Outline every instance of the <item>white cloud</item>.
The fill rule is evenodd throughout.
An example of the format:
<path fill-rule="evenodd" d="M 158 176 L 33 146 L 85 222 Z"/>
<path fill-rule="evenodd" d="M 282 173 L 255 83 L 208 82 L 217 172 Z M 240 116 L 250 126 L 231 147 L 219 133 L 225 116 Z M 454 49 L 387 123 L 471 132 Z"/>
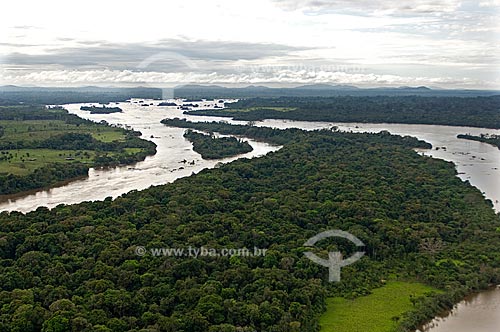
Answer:
<path fill-rule="evenodd" d="M 480 80 L 467 78 L 439 77 L 414 77 L 368 73 L 352 73 L 340 71 L 328 71 L 304 69 L 278 69 L 258 71 L 222 74 L 216 72 L 208 73 L 198 73 L 194 72 L 182 73 L 146 72 L 123 70 L 88 70 L 84 71 L 76 70 L 60 70 L 31 72 L 27 73 L 7 70 L 0 71 L 4 83 L 24 85 L 29 84 L 39 85 L 44 84 L 54 86 L 68 85 L 72 86 L 79 85 L 86 85 L 113 84 L 118 86 L 131 85 L 145 85 L 153 87 L 170 87 L 178 85 L 195 83 L 200 84 L 222 84 L 229 85 L 236 84 L 240 85 L 251 84 L 278 84 L 282 85 L 327 83 L 332 84 L 352 84 L 362 86 L 399 86 L 408 85 L 413 86 L 426 85 L 453 88 L 475 88 L 479 86 L 483 87 L 496 88 L 500 87 L 500 80 L 489 84 Z"/>
<path fill-rule="evenodd" d="M 500 7 L 500 0 L 490 0 L 486 1 L 481 1 L 479 4 L 480 7 Z"/>
<path fill-rule="evenodd" d="M 350 0 L 272 0 L 280 7 L 290 10 L 311 10 L 320 12 L 327 10 L 347 11 L 376 12 L 385 12 L 397 14 L 410 13 L 421 13 L 450 12 L 455 10 L 460 6 L 461 0 L 421 0 L 417 1 L 413 0 L 358 0 L 354 1 Z"/>
<path fill-rule="evenodd" d="M 191 75 L 191 79 L 246 82 L 271 81 L 272 77 L 240 70 L 240 66 L 300 66 L 293 70 L 274 72 L 278 81 L 289 82 L 295 78 L 299 82 L 344 79 L 350 82 L 388 82 L 390 77 L 399 77 L 395 82 L 404 81 L 408 84 L 428 78 L 430 84 L 440 75 L 442 84 L 472 84 L 490 86 L 498 79 L 498 37 L 500 30 L 495 10 L 500 0 L 418 0 L 255 0 L 249 1 L 217 0 L 209 1 L 189 0 L 147 1 L 140 3 L 124 0 L 51 1 L 51 6 L 36 0 L 7 1 L 3 8 L 7 13 L 0 22 L 0 29 L 3 33 L 0 54 L 4 69 L 17 69 L 4 72 L 14 85 L 22 81 L 29 85 L 31 79 L 42 86 L 44 74 L 48 84 L 79 82 L 140 82 L 145 76 L 134 71 L 141 61 L 159 52 L 176 52 L 191 59 L 200 71 Z M 181 60 L 161 62 L 147 68 L 153 76 L 167 81 L 178 80 L 177 74 L 193 71 L 189 68 L 180 68 Z M 312 75 L 309 67 L 350 65 L 366 67 L 377 76 L 363 76 L 342 76 L 342 70 L 317 70 Z M 63 72 L 72 80 L 67 80 L 59 74 Z"/>

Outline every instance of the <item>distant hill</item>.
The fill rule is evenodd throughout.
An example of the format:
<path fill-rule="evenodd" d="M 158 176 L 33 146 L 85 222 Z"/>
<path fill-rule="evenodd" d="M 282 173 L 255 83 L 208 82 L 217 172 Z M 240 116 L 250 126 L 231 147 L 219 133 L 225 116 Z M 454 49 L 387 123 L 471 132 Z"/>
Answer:
<path fill-rule="evenodd" d="M 339 85 L 319 84 L 314 84 L 312 85 L 306 85 L 300 86 L 293 88 L 300 90 L 300 89 L 307 90 L 358 90 L 359 88 L 355 86 L 347 85 Z"/>
<path fill-rule="evenodd" d="M 420 96 L 453 96 L 466 97 L 500 95 L 500 91 L 484 90 L 456 90 L 434 89 L 425 86 L 413 87 L 406 86 L 390 88 L 360 88 L 355 86 L 347 85 L 311 84 L 290 88 L 273 88 L 260 85 L 254 85 L 238 88 L 231 88 L 215 85 L 185 85 L 174 88 L 174 97 L 195 99 L 204 98 L 229 98 L 274 97 L 324 97 L 347 96 L 407 96 L 411 95 Z M 24 103 L 39 104 L 55 104 L 93 102 L 105 103 L 123 101 L 131 98 L 154 99 L 160 99 L 162 95 L 162 89 L 146 87 L 122 88 L 89 86 L 81 87 L 22 87 L 11 85 L 0 86 L 0 104 Z"/>
<path fill-rule="evenodd" d="M 360 88 L 355 86 L 345 85 L 314 84 L 312 85 L 305 85 L 292 88 L 273 88 L 262 86 L 251 86 L 239 88 L 230 88 L 218 86 L 187 85 L 177 87 L 174 91 L 176 97 L 189 98 L 220 98 L 224 97 L 231 98 L 260 97 L 311 97 L 356 96 L 407 96 L 411 95 L 422 96 L 453 96 L 466 97 L 500 95 L 500 91 L 486 90 L 457 90 L 433 89 L 424 86 L 414 87 L 404 86 L 400 87 L 388 88 L 383 87 L 377 88 Z"/>
<path fill-rule="evenodd" d="M 433 90 L 425 86 L 413 87 L 406 86 L 402 86 L 402 87 L 397 88 L 401 90 L 405 90 L 422 91 L 429 91 Z"/>

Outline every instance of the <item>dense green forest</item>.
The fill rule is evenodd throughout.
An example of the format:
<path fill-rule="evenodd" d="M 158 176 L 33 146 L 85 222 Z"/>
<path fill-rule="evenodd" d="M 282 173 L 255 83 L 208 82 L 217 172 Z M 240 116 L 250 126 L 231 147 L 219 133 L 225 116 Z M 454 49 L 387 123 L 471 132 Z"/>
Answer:
<path fill-rule="evenodd" d="M 0 123 L 2 127 L 0 138 L 0 195 L 10 194 L 49 186 L 69 179 L 86 175 L 90 167 L 114 166 L 120 164 L 128 164 L 143 160 L 148 155 L 153 155 L 156 151 L 155 143 L 139 138 L 140 133 L 93 122 L 79 118 L 58 107 L 48 108 L 41 106 L 24 106 L 0 106 Z"/>
<path fill-rule="evenodd" d="M 249 143 L 240 140 L 234 137 L 226 137 L 216 138 L 212 133 L 208 134 L 198 133 L 189 129 L 183 136 L 193 144 L 193 150 L 201 155 L 203 159 L 220 159 L 246 153 L 252 151 L 253 149 Z"/>
<path fill-rule="evenodd" d="M 431 89 L 425 86 L 411 87 L 392 87 L 360 88 L 355 86 L 345 85 L 314 84 L 295 87 L 291 88 L 285 87 L 250 86 L 237 88 L 212 85 L 197 85 L 190 84 L 176 87 L 174 91 L 175 97 L 186 98 L 194 98 L 198 99 L 203 98 L 209 99 L 222 98 L 241 98 L 264 97 L 268 98 L 285 97 L 324 97 L 347 96 L 361 97 L 374 96 L 420 96 L 433 97 L 437 96 L 460 97 L 467 97 L 499 95 L 500 91 L 490 90 L 463 90 L 455 89 L 451 90 L 437 89 Z"/>
<path fill-rule="evenodd" d="M 258 127 L 250 125 L 229 125 L 225 123 L 216 121 L 210 122 L 191 122 L 184 119 L 174 118 L 172 119 L 165 119 L 161 121 L 163 124 L 176 127 L 193 129 L 208 132 L 217 132 L 222 134 L 243 136 L 268 142 L 273 144 L 280 145 L 286 144 L 295 139 L 304 135 L 304 130 L 293 128 L 286 130 L 278 130 L 268 127 Z M 391 142 L 395 145 L 410 146 L 422 149 L 432 149 L 432 144 L 415 138 L 411 136 L 405 136 Z M 371 136 L 374 140 L 379 137 L 392 136 L 388 131 L 383 131 L 378 135 Z M 325 132 L 333 131 L 339 133 L 334 127 L 329 130 L 325 130 Z"/>
<path fill-rule="evenodd" d="M 95 106 L 82 106 L 81 105 L 80 110 L 88 111 L 92 114 L 105 114 L 118 113 L 122 112 L 122 109 L 118 107 L 108 107 L 105 105 L 101 106 L 103 107 Z"/>
<path fill-rule="evenodd" d="M 162 89 L 141 87 L 133 88 L 115 88 L 93 87 L 80 87 L 72 88 L 56 87 L 52 88 L 46 87 L 28 87 L 6 86 L 0 86 L 0 105 L 25 104 L 41 104 L 50 105 L 76 103 L 103 103 L 125 101 L 132 98 L 157 99 L 162 97 Z"/>
<path fill-rule="evenodd" d="M 500 96 L 482 97 L 428 97 L 408 96 L 390 97 L 386 96 L 366 97 L 299 97 L 259 98 L 243 99 L 234 104 L 230 104 L 230 108 L 222 110 L 198 110 L 186 112 L 191 115 L 205 115 L 233 117 L 237 120 L 255 121 L 271 118 L 310 121 L 346 122 L 425 124 L 480 127 L 489 128 L 500 128 Z"/>
<path fill-rule="evenodd" d="M 388 280 L 417 281 L 441 290 L 411 299 L 413 304 L 410 312 L 395 318 L 401 331 L 408 331 L 472 291 L 500 282 L 499 217 L 477 189 L 457 178 L 454 164 L 419 155 L 414 148 L 428 145 L 414 138 L 393 136 L 386 132 L 375 134 L 342 133 L 326 130 L 307 132 L 296 129 L 284 130 L 211 123 L 193 124 L 177 119 L 177 124 L 195 129 L 245 136 L 283 145 L 282 149 L 260 158 L 236 161 L 165 185 L 126 194 L 116 199 L 39 209 L 26 215 L 16 212 L 0 214 L 0 331 L 182 331 L 186 332 L 255 331 L 270 332 L 319 331 L 318 317 L 324 311 L 326 296 L 355 298 L 369 294 Z M 303 254 L 305 240 L 327 229 L 340 229 L 352 233 L 364 242 L 366 254 L 360 261 L 342 269 L 341 283 L 327 284 L 328 270 L 309 261 Z M 267 248 L 266 255 L 246 257 L 155 257 L 150 250 L 156 248 Z M 349 243 L 339 242 L 317 244 L 322 254 L 333 247 L 345 252 L 352 250 Z M 143 247 L 144 255 L 136 255 L 137 249 Z"/>
<path fill-rule="evenodd" d="M 499 148 L 500 150 L 500 136 L 498 135 L 481 134 L 480 136 L 476 136 L 468 134 L 460 134 L 456 136 L 458 137 L 457 138 L 465 139 L 477 141 L 485 143 L 490 144 Z"/>
<path fill-rule="evenodd" d="M 47 187 L 67 180 L 85 176 L 88 174 L 89 166 L 80 162 L 74 162 L 69 165 L 64 163 L 57 163 L 55 162 L 44 165 L 25 175 L 16 175 L 11 173 L 5 174 L 0 174 L 0 194 L 3 195 L 11 194 L 29 190 Z"/>

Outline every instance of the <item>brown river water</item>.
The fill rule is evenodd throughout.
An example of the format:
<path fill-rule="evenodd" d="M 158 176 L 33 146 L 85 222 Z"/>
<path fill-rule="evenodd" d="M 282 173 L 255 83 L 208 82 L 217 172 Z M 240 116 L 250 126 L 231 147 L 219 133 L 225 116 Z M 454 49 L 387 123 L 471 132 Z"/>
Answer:
<path fill-rule="evenodd" d="M 41 206 L 52 208 L 60 204 L 73 204 L 85 201 L 103 200 L 107 197 L 115 198 L 132 190 L 142 190 L 154 185 L 161 185 L 192 174 L 206 168 L 214 168 L 219 162 L 226 163 L 241 158 L 251 158 L 265 155 L 280 148 L 265 143 L 247 139 L 255 150 L 244 155 L 218 160 L 203 160 L 200 155 L 193 151 L 190 142 L 183 138 L 184 129 L 168 127 L 161 124 L 160 120 L 173 117 L 186 118 L 192 121 L 207 121 L 223 120 L 232 123 L 245 123 L 224 118 L 186 116 L 177 108 L 156 106 L 160 101 L 143 101 L 153 106 L 143 106 L 135 100 L 117 105 L 123 109 L 122 113 L 92 115 L 84 111 L 80 111 L 80 106 L 90 104 L 75 104 L 65 105 L 69 112 L 94 121 L 106 120 L 110 124 L 127 126 L 143 133 L 143 137 L 157 143 L 157 154 L 133 165 L 104 169 L 90 169 L 88 177 L 69 182 L 60 186 L 46 190 L 41 190 L 0 201 L 0 211 L 13 211 L 30 212 Z M 294 127 L 309 130 L 336 127 L 343 131 L 364 132 L 376 132 L 387 130 L 394 134 L 415 136 L 432 144 L 434 148 L 430 150 L 424 150 L 419 153 L 454 162 L 460 177 L 480 189 L 486 198 L 492 200 L 496 212 L 500 211 L 500 150 L 488 144 L 455 138 L 459 134 L 469 133 L 476 135 L 483 133 L 500 135 L 500 130 L 478 128 L 429 125 L 341 123 L 276 120 L 269 119 L 255 123 L 259 126 L 268 126 L 280 128 Z M 419 332 L 500 332 L 500 289 L 493 289 L 472 296 L 457 305 L 455 309 L 445 317 L 438 317 Z M 184 164 L 181 160 L 194 161 L 194 165 Z M 208 107 L 214 106 L 212 102 L 206 101 Z"/>

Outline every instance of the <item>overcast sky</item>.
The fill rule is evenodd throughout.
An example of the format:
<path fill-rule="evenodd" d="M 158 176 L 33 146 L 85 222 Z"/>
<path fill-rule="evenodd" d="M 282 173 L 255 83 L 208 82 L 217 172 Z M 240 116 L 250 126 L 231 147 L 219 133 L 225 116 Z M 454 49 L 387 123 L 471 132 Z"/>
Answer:
<path fill-rule="evenodd" d="M 460 1 L 456 0 L 258 0 L 214 0 L 113 1 L 105 0 L 44 1 L 6 0 L 2 5 L 0 52 L 0 84 L 51 86 L 77 86 L 90 85 L 113 86 L 170 86 L 190 83 L 197 84 L 242 85 L 256 84 L 286 86 L 320 83 L 366 86 L 425 86 L 448 88 L 500 89 L 500 38 L 499 0 Z"/>

